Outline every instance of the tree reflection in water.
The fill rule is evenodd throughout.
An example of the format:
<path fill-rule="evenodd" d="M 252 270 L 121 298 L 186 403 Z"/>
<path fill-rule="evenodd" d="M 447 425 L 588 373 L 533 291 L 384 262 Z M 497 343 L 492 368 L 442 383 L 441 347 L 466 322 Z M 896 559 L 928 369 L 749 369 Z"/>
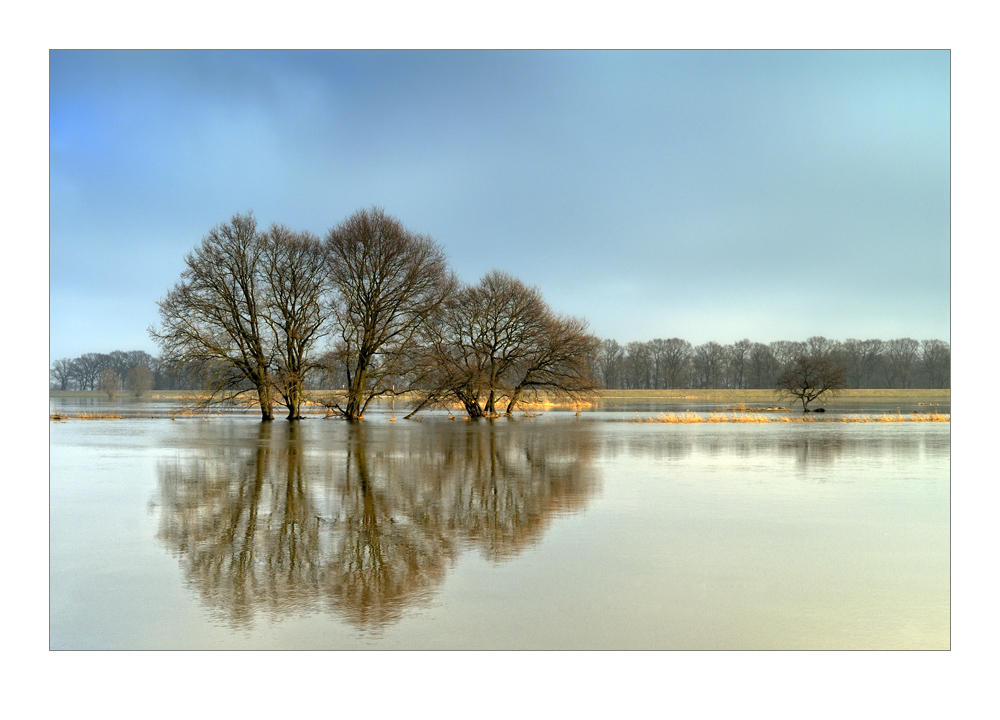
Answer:
<path fill-rule="evenodd" d="M 189 585 L 231 626 L 249 626 L 259 612 L 277 616 L 328 609 L 361 628 L 379 628 L 398 619 L 405 608 L 426 601 L 443 581 L 447 569 L 462 551 L 473 547 L 495 562 L 510 558 L 540 539 L 553 516 L 582 509 L 600 484 L 593 460 L 599 451 L 597 437 L 585 423 L 433 423 L 399 426 L 356 424 L 335 426 L 332 449 L 329 435 L 309 434 L 298 424 L 261 424 L 256 441 L 205 445 L 159 467 L 160 538 L 179 558 Z"/>

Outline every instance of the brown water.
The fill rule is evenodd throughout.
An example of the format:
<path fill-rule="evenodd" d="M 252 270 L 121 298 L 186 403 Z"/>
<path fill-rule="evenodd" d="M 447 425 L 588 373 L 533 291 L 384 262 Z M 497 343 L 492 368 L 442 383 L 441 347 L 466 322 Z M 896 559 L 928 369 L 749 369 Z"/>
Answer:
<path fill-rule="evenodd" d="M 252 418 L 74 421 L 51 424 L 50 497 L 50 647 L 55 648 L 944 648 L 950 647 L 949 428 L 947 423 L 901 423 L 785 425 L 637 425 L 617 422 L 613 413 L 576 417 L 572 412 L 473 424 L 434 413 L 421 422 L 392 421 L 376 412 L 357 427 L 333 419 L 261 424 Z"/>

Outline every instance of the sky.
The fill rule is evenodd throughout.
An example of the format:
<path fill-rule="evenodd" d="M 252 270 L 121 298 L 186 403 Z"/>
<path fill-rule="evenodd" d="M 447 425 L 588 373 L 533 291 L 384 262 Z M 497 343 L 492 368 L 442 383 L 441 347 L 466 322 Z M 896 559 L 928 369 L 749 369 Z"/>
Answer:
<path fill-rule="evenodd" d="M 679 337 L 692 343 L 857 338 L 950 339 L 951 59 L 949 51 L 53 51 L 49 53 L 49 240 L 50 360 L 93 352 L 139 349 L 158 354 L 146 330 L 158 321 L 156 303 L 179 279 L 187 255 L 215 225 L 251 209 L 262 226 L 276 222 L 320 235 L 360 208 L 376 205 L 440 243 L 459 278 L 470 283 L 496 267 L 538 287 L 555 311 L 588 319 L 592 333 L 621 342 Z"/>

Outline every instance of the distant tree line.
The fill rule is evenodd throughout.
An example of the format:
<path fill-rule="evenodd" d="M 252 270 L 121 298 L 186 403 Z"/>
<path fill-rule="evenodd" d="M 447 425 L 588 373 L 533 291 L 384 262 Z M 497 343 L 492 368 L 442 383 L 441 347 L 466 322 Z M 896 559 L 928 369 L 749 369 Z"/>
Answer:
<path fill-rule="evenodd" d="M 912 339 L 836 341 L 817 336 L 801 342 L 752 343 L 746 339 L 725 346 L 711 341 L 698 346 L 676 338 L 621 344 L 610 338 L 588 347 L 573 347 L 572 339 L 588 340 L 580 321 L 566 329 L 567 341 L 552 343 L 549 347 L 567 347 L 575 361 L 589 363 L 600 384 L 607 389 L 665 389 L 710 388 L 755 389 L 775 388 L 783 370 L 799 356 L 823 355 L 841 367 L 849 388 L 873 389 L 892 388 L 950 388 L 950 343 L 938 340 L 917 341 Z M 145 351 L 113 351 L 109 353 L 86 353 L 76 358 L 55 360 L 50 371 L 51 390 L 101 390 L 101 377 L 108 368 L 115 374 L 118 391 L 140 393 L 144 390 L 201 389 L 201 380 L 193 368 L 167 366 Z M 337 364 L 335 351 L 322 352 L 303 387 L 307 390 L 345 388 L 350 374 Z"/>
<path fill-rule="evenodd" d="M 75 358 L 64 358 L 54 361 L 50 369 L 50 390 L 80 390 L 101 391 L 112 394 L 125 392 L 140 396 L 153 389 L 186 389 L 195 387 L 194 378 L 164 369 L 158 358 L 140 350 L 126 351 L 116 350 L 109 353 L 87 353 Z"/>
<path fill-rule="evenodd" d="M 778 341 L 765 344 L 744 339 L 727 345 L 711 342 L 695 346 L 679 338 L 659 339 L 622 345 L 612 339 L 603 339 L 596 356 L 596 371 L 606 389 L 684 389 L 689 388 L 730 389 L 756 389 L 775 388 L 784 370 L 803 356 L 814 359 L 826 358 L 841 368 L 848 388 L 867 389 L 950 388 L 950 344 L 944 341 L 901 338 L 885 341 L 877 339 L 837 341 L 814 335 L 804 341 Z"/>

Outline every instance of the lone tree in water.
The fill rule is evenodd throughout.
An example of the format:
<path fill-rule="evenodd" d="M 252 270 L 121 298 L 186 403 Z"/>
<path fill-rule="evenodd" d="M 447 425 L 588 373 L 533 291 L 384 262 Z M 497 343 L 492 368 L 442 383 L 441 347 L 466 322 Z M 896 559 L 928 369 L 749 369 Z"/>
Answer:
<path fill-rule="evenodd" d="M 136 365 L 128 371 L 126 379 L 126 384 L 128 388 L 136 398 L 140 398 L 153 387 L 154 378 L 152 372 L 146 367 L 142 365 Z"/>
<path fill-rule="evenodd" d="M 847 386 L 842 368 L 827 356 L 820 356 L 800 354 L 791 360 L 779 374 L 776 387 L 780 397 L 795 398 L 802 402 L 803 412 L 809 412 L 809 403 L 823 396 L 832 397 Z"/>
<path fill-rule="evenodd" d="M 328 233 L 324 243 L 333 295 L 331 320 L 337 345 L 330 357 L 335 365 L 330 370 L 346 378 L 346 397 L 342 408 L 339 402 L 331 403 L 331 408 L 350 421 L 361 420 L 369 403 L 376 397 L 393 395 L 401 391 L 395 380 L 413 374 L 417 338 L 430 317 L 449 295 L 454 284 L 447 270 L 444 253 L 432 239 L 411 232 L 380 208 L 374 207 L 355 213 Z"/>
<path fill-rule="evenodd" d="M 100 377 L 100 385 L 99 389 L 103 392 L 107 394 L 109 400 L 113 400 L 118 392 L 120 385 L 120 379 L 113 369 L 109 367 L 103 370 Z"/>

